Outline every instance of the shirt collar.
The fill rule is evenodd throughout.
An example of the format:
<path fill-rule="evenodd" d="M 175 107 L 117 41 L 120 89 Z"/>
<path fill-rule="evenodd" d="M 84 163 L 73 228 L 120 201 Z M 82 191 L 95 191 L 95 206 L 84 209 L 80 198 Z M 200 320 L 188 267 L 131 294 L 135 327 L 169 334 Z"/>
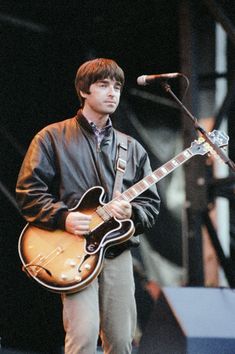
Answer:
<path fill-rule="evenodd" d="M 99 133 L 104 133 L 109 130 L 112 126 L 112 123 L 110 118 L 108 118 L 108 119 L 105 126 L 101 128 L 98 128 L 96 124 L 92 121 L 88 120 L 88 122 L 92 128 L 94 132 L 98 133 L 101 134 Z"/>
<path fill-rule="evenodd" d="M 80 108 L 77 113 L 77 119 L 79 123 L 80 124 L 87 130 L 92 132 L 95 133 L 95 131 L 98 132 L 102 132 L 102 134 L 107 135 L 109 135 L 110 132 L 112 127 L 113 127 L 111 119 L 109 117 L 105 126 L 106 127 L 100 128 L 102 129 L 97 128 L 96 124 L 94 122 L 90 121 L 83 116 L 82 111 Z"/>

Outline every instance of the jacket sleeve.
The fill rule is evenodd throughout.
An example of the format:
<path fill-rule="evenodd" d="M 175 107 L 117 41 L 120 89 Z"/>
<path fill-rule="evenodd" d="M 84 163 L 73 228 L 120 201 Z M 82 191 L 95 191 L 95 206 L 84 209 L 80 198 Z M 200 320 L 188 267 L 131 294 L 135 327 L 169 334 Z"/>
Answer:
<path fill-rule="evenodd" d="M 160 207 L 160 198 L 155 184 L 149 188 L 132 202 L 132 206 L 133 212 L 132 219 L 134 223 L 135 227 L 135 235 L 141 234 L 149 230 L 155 223 L 157 219 L 159 213 Z M 149 158 L 146 152 L 143 157 L 142 157 L 137 171 L 136 182 L 141 180 L 152 173 L 152 171 L 150 163 Z"/>
<path fill-rule="evenodd" d="M 58 197 L 52 193 L 53 188 L 53 184 L 56 184 L 55 175 L 56 177 L 56 163 L 52 157 L 53 155 L 52 150 L 53 148 L 49 141 L 49 137 L 47 143 L 45 135 L 43 137 L 39 134 L 37 134 L 32 141 L 24 159 L 19 174 L 16 186 L 16 199 L 21 212 L 26 221 L 46 229 L 55 229 L 58 223 L 58 219 L 68 211 L 68 207 L 61 201 L 59 201 Z"/>

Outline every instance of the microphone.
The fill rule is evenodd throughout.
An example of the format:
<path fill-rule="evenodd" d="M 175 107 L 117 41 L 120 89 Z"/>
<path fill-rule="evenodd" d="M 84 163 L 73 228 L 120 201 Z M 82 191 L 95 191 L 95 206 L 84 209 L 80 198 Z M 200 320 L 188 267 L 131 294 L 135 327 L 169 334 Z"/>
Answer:
<path fill-rule="evenodd" d="M 180 76 L 182 76 L 182 74 L 178 73 L 167 73 L 165 74 L 146 75 L 143 75 L 138 77 L 137 80 L 138 85 L 143 86 L 147 86 L 145 85 L 151 84 L 158 80 L 171 79 L 176 78 Z"/>

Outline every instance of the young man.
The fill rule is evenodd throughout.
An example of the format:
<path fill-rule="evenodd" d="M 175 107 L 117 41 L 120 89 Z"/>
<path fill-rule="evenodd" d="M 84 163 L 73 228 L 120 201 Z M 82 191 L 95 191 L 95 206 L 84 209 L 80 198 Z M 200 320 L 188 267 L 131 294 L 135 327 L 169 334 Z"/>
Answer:
<path fill-rule="evenodd" d="M 45 229 L 62 229 L 72 234 L 85 235 L 89 232 L 91 216 L 72 209 L 88 189 L 95 186 L 102 186 L 105 191 L 105 204 L 112 199 L 116 170 L 117 144 L 117 132 L 112 126 L 110 116 L 117 108 L 124 83 L 124 74 L 122 70 L 112 59 L 95 59 L 84 63 L 78 70 L 75 82 L 76 89 L 81 103 L 81 108 L 75 117 L 47 126 L 34 137 L 22 165 L 18 178 L 16 191 L 18 203 L 23 215 L 28 222 Z M 159 196 L 154 185 L 130 203 L 126 200 L 116 201 L 112 205 L 112 216 L 118 219 L 132 219 L 135 227 L 135 235 L 123 245 L 112 246 L 107 252 L 102 270 L 99 276 L 84 289 L 74 294 L 62 294 L 64 328 L 66 333 L 65 342 L 65 354 L 91 354 L 96 353 L 97 340 L 100 336 L 105 354 L 131 354 L 132 342 L 136 324 L 136 312 L 132 260 L 130 248 L 139 239 L 135 236 L 151 227 L 155 223 L 159 210 Z M 127 164 L 122 187 L 124 191 L 152 172 L 146 151 L 135 139 L 128 137 Z"/>

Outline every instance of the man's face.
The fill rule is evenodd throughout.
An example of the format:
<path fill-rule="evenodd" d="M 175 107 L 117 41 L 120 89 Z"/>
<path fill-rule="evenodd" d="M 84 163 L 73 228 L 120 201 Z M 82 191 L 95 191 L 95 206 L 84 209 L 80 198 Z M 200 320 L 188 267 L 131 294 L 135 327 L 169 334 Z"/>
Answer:
<path fill-rule="evenodd" d="M 111 79 L 108 78 L 97 81 L 90 86 L 90 92 L 89 94 L 82 92 L 81 93 L 85 100 L 84 107 L 88 108 L 94 112 L 102 115 L 111 114 L 115 111 L 119 103 L 121 91 L 121 83 Z"/>

